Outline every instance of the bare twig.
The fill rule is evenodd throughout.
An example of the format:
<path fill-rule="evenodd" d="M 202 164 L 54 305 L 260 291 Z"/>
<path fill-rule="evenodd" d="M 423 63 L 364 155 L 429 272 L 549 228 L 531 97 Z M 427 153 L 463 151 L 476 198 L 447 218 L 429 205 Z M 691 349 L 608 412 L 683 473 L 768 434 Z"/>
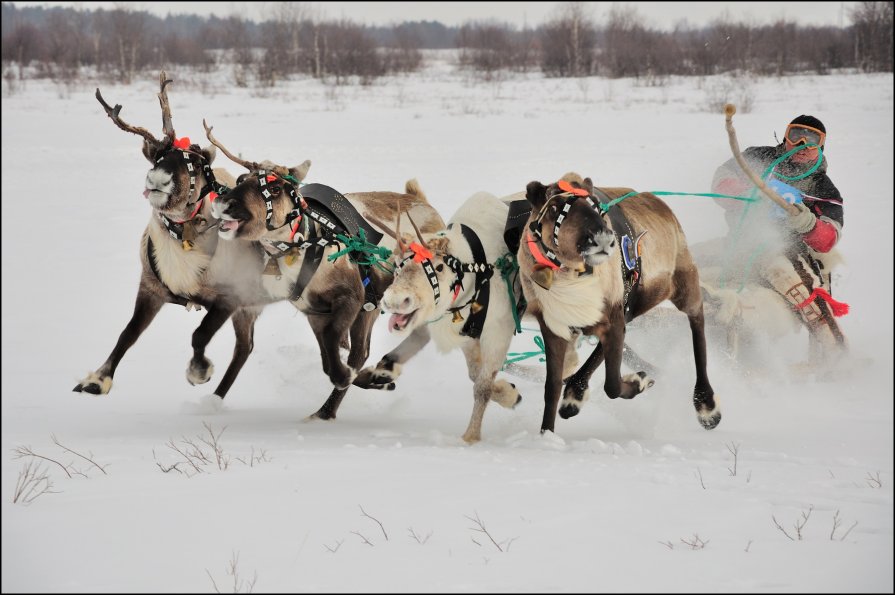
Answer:
<path fill-rule="evenodd" d="M 802 530 L 807 523 L 813 510 L 813 504 L 806 512 L 802 511 L 800 518 L 794 522 L 794 526 L 796 534 L 796 538 L 794 538 L 781 526 L 772 514 L 772 519 L 776 527 L 788 538 L 793 541 L 799 540 L 803 540 Z"/>
<path fill-rule="evenodd" d="M 703 549 L 707 544 L 710 540 L 703 540 L 697 535 L 699 534 L 694 534 L 692 538 L 688 540 L 681 538 L 680 541 L 685 544 L 691 547 L 691 549 L 696 550 Z"/>
<path fill-rule="evenodd" d="M 875 477 L 872 473 L 868 472 L 865 479 L 870 487 L 875 488 L 881 488 L 882 485 L 880 477 L 880 473 L 878 470 L 875 475 Z"/>
<path fill-rule="evenodd" d="M 660 541 L 657 543 L 659 543 L 667 547 L 668 549 L 673 550 L 674 546 L 674 544 L 672 542 L 668 541 Z"/>
<path fill-rule="evenodd" d="M 374 544 L 372 543 L 364 536 L 358 531 L 352 531 L 351 533 L 356 535 L 360 537 L 361 538 L 363 543 L 368 545 L 374 548 Z"/>
<path fill-rule="evenodd" d="M 334 548 L 332 548 L 325 544 L 323 544 L 326 549 L 331 553 L 336 553 L 341 546 L 344 541 L 345 540 L 337 540 Z"/>
<path fill-rule="evenodd" d="M 387 542 L 389 538 L 384 528 L 384 527 L 380 521 L 374 517 L 371 516 L 364 511 L 363 507 L 359 505 L 362 515 L 375 521 L 379 526 Z"/>
<path fill-rule="evenodd" d="M 228 564 L 227 575 L 232 577 L 232 593 L 252 593 L 257 580 L 257 570 L 253 575 L 253 579 L 249 581 L 240 578 L 238 568 L 239 556 L 239 552 L 233 552 L 231 559 Z M 211 573 L 206 568 L 206 573 L 212 581 L 215 592 L 221 593 Z"/>
<path fill-rule="evenodd" d="M 182 462 L 176 462 L 170 466 L 166 467 L 160 463 L 157 459 L 156 454 L 154 448 L 152 451 L 154 459 L 157 465 L 163 473 L 167 473 L 173 470 L 179 473 L 183 474 L 184 472 L 179 469 L 178 466 Z"/>
<path fill-rule="evenodd" d="M 408 528 L 410 537 L 415 540 L 418 544 L 423 545 L 428 541 L 432 534 L 431 530 L 426 536 L 422 538 L 418 535 L 416 533 L 412 527 Z"/>
<path fill-rule="evenodd" d="M 219 442 L 220 437 L 226 429 L 225 425 L 216 436 L 214 432 L 210 426 L 204 421 L 203 425 L 209 434 L 210 438 L 200 437 L 198 439 L 208 446 L 213 450 L 216 464 L 220 470 L 226 470 L 229 466 L 230 458 L 224 452 Z"/>
<path fill-rule="evenodd" d="M 791 536 L 788 533 L 779 523 L 774 516 L 775 515 L 772 515 L 772 519 L 777 529 L 781 531 L 784 535 L 792 541 L 796 540 Z"/>
<path fill-rule="evenodd" d="M 93 456 L 92 452 L 89 453 L 89 457 L 81 454 L 61 444 L 58 440 L 55 435 L 51 435 L 51 438 L 54 443 L 65 451 L 75 455 L 87 461 L 100 470 L 104 475 L 108 475 L 104 468 L 104 467 L 109 465 L 101 466 L 95 461 L 91 458 Z"/>
<path fill-rule="evenodd" d="M 69 466 L 64 465 L 56 460 L 45 456 L 36 454 L 31 448 L 30 446 L 19 446 L 13 450 L 17 455 L 12 458 L 18 459 L 28 456 L 47 461 L 58 465 L 66 474 L 70 479 L 73 475 L 69 470 Z"/>
<path fill-rule="evenodd" d="M 475 523 L 478 527 L 471 527 L 470 530 L 482 533 L 486 535 L 492 543 L 499 551 L 503 552 L 505 551 L 501 545 L 506 543 L 508 552 L 509 546 L 515 538 L 498 543 L 487 530 L 483 522 L 479 517 L 476 511 L 475 514 L 475 518 L 468 516 L 464 517 Z M 474 539 L 472 540 L 478 544 Z"/>
<path fill-rule="evenodd" d="M 737 467 L 738 453 L 740 444 L 738 443 L 731 442 L 725 445 L 734 458 L 733 463 L 733 467 L 728 467 L 728 470 L 731 476 L 737 476 Z"/>
<path fill-rule="evenodd" d="M 700 468 L 697 465 L 697 476 L 700 482 L 700 484 L 705 491 L 706 487 L 704 483 Z"/>
<path fill-rule="evenodd" d="M 839 514 L 839 509 L 834 513 L 833 522 L 833 526 L 830 535 L 830 540 L 833 540 L 836 531 L 841 525 L 842 521 Z M 851 531 L 858 523 L 856 520 L 851 526 L 839 539 L 840 541 L 844 540 Z"/>
<path fill-rule="evenodd" d="M 42 465 L 32 460 L 28 460 L 20 472 L 18 478 L 12 502 L 17 503 L 21 501 L 24 504 L 30 504 L 37 498 L 46 493 L 59 493 L 52 490 L 53 484 Z"/>
<path fill-rule="evenodd" d="M 744 552 L 748 553 L 753 542 L 753 540 L 749 540 L 744 550 Z"/>

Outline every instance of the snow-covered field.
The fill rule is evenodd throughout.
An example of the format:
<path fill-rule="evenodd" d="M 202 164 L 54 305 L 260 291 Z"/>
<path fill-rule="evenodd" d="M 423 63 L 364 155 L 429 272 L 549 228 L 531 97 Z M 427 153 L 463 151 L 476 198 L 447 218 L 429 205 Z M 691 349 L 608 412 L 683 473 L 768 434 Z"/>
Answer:
<path fill-rule="evenodd" d="M 214 388 L 231 355 L 234 340 L 228 323 L 209 347 L 218 372 L 209 384 L 193 388 L 185 381 L 191 334 L 203 314 L 168 305 L 121 362 L 110 395 L 97 397 L 71 392 L 77 381 L 104 361 L 131 314 L 139 275 L 138 240 L 150 214 L 141 192 L 148 164 L 140 153 L 141 138 L 115 128 L 94 98 L 93 82 L 67 89 L 32 80 L 2 103 L 2 590 L 39 592 L 232 591 L 500 592 L 643 591 L 686 592 L 891 592 L 893 588 L 893 284 L 891 270 L 893 203 L 893 76 L 843 74 L 765 79 L 688 78 L 663 81 L 543 79 L 536 74 L 485 84 L 437 62 L 421 74 L 337 89 L 304 79 L 268 90 L 227 86 L 228 71 L 205 77 L 172 68 L 169 95 L 177 134 L 201 139 L 203 116 L 228 148 L 251 160 L 269 159 L 290 166 L 312 158 L 310 178 L 343 191 L 400 190 L 414 176 L 445 219 L 475 190 L 504 195 L 575 169 L 601 185 L 689 193 L 707 192 L 714 167 L 730 156 L 722 114 L 707 107 L 725 99 L 753 105 L 734 118 L 741 145 L 771 144 L 794 115 L 813 113 L 827 124 L 830 173 L 846 200 L 846 223 L 840 248 L 848 262 L 836 275 L 836 297 L 852 307 L 841 323 L 855 354 L 852 372 L 827 383 L 784 375 L 785 364 L 806 357 L 800 341 L 767 351 L 767 366 L 746 374 L 731 367 L 713 340 L 708 369 L 724 415 L 720 427 L 708 433 L 698 425 L 690 401 L 694 376 L 689 337 L 632 328 L 628 341 L 664 368 L 656 385 L 633 401 L 609 401 L 602 393 L 603 372 L 595 373 L 590 400 L 577 418 L 557 421 L 557 434 L 539 435 L 543 387 L 533 379 L 515 378 L 524 398 L 515 411 L 489 406 L 480 443 L 469 447 L 461 441 L 473 400 L 461 353 L 438 354 L 431 345 L 406 367 L 395 392 L 350 390 L 335 422 L 305 422 L 330 391 L 305 317 L 284 303 L 268 308 L 256 326 L 255 349 L 219 413 L 189 413 Z M 122 104 L 125 121 L 161 134 L 156 72 L 129 87 L 99 84 L 107 101 Z M 723 230 L 722 211 L 706 197 L 668 196 L 691 242 L 712 238 Z M 183 459 L 170 447 L 207 437 L 209 427 L 232 464 L 191 476 L 161 469 Z M 42 462 L 53 488 L 26 505 L 13 502 L 18 477 L 28 461 Z M 387 333 L 383 318 L 374 330 L 371 364 L 399 340 Z M 535 350 L 533 331 L 515 337 L 512 351 Z M 15 454 L 22 448 L 72 467 L 72 478 L 56 463 Z M 90 456 L 106 473 L 56 444 Z"/>

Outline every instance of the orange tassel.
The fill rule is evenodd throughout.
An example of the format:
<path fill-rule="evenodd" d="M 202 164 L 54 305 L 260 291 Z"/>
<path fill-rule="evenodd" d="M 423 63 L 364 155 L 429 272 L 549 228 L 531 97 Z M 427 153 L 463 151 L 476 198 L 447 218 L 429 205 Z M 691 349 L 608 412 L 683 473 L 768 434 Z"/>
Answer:
<path fill-rule="evenodd" d="M 806 300 L 797 305 L 797 308 L 801 309 L 809 305 L 818 296 L 822 298 L 830 306 L 832 314 L 836 317 L 840 317 L 849 313 L 850 306 L 846 303 L 837 301 L 825 290 L 821 288 L 816 288 Z"/>

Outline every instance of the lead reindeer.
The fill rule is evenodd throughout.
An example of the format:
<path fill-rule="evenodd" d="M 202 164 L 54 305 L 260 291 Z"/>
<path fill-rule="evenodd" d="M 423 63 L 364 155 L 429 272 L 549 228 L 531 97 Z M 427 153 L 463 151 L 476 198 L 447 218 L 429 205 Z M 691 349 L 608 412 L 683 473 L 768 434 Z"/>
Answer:
<path fill-rule="evenodd" d="M 638 194 L 607 208 L 607 203 L 632 191 L 626 188 L 595 188 L 591 180 L 570 172 L 558 182 L 546 185 L 534 180 L 527 185 L 526 198 L 532 203 L 532 212 L 518 254 L 522 286 L 530 313 L 537 318 L 545 342 L 546 362 L 545 402 L 541 431 L 554 431 L 561 390 L 564 398 L 558 412 L 563 419 L 576 415 L 587 396 L 590 377 L 605 358 L 606 365 L 605 392 L 609 398 L 633 398 L 654 383 L 644 372 L 620 375 L 626 323 L 667 299 L 689 318 L 697 377 L 692 399 L 701 426 L 713 430 L 722 418 L 708 377 L 702 300 L 698 272 L 689 253 L 684 233 L 674 214 L 665 203 L 651 193 Z M 579 370 L 563 380 L 563 358 L 574 332 L 598 337 L 599 343 Z"/>
<path fill-rule="evenodd" d="M 399 221 L 412 215 L 426 232 L 444 228 L 444 222 L 428 201 L 415 180 L 408 181 L 404 193 L 376 191 L 340 194 L 331 188 L 318 184 L 298 186 L 307 163 L 291 169 L 268 162 L 258 163 L 237 158 L 215 139 L 206 123 L 207 138 L 230 159 L 248 169 L 234 189 L 215 202 L 215 216 L 220 218 L 219 235 L 232 245 L 260 242 L 266 251 L 265 290 L 271 300 L 288 300 L 306 315 L 319 345 L 323 370 L 333 385 L 330 397 L 311 418 L 334 419 L 341 402 L 368 356 L 372 327 L 378 315 L 381 296 L 393 279 L 392 272 L 380 262 L 388 256 L 396 245 L 382 221 Z M 347 362 L 341 362 L 339 347 L 347 343 L 349 347 Z"/>
<path fill-rule="evenodd" d="M 151 323 L 164 304 L 171 303 L 191 307 L 206 306 L 207 313 L 192 336 L 193 355 L 187 369 L 187 380 L 193 384 L 207 383 L 213 372 L 213 365 L 203 354 L 214 333 L 232 316 L 236 339 L 233 357 L 214 394 L 223 400 L 252 349 L 254 323 L 260 311 L 257 297 L 261 295 L 261 254 L 250 243 L 225 245 L 219 243 L 211 205 L 218 193 L 235 184 L 234 178 L 224 170 L 211 168 L 216 152 L 213 146 L 203 149 L 184 138 L 176 139 L 165 86 L 171 82 L 162 70 L 158 97 L 162 108 L 164 136 L 159 140 L 146 129 L 129 125 L 120 118 L 121 105 L 111 107 L 96 89 L 96 97 L 114 124 L 123 130 L 143 137 L 143 154 L 152 165 L 146 176 L 144 195 L 152 208 L 149 222 L 141 237 L 140 254 L 142 270 L 133 314 L 106 361 L 75 386 L 74 391 L 105 395 L 110 391 L 114 374 L 123 356 Z"/>

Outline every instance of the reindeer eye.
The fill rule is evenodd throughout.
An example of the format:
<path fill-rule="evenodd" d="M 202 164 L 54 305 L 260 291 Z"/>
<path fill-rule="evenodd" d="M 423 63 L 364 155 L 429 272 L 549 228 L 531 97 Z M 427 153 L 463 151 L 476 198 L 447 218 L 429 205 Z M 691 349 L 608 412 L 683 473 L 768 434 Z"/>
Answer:
<path fill-rule="evenodd" d="M 444 264 L 440 264 L 436 266 L 436 270 L 438 273 L 442 272 L 444 268 Z"/>

